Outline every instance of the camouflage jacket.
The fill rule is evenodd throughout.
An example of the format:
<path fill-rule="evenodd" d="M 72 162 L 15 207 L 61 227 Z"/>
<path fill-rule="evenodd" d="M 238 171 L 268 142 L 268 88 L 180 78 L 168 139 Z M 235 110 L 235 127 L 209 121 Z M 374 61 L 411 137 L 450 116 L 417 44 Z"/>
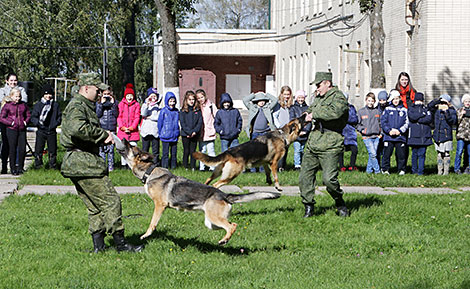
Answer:
<path fill-rule="evenodd" d="M 61 168 L 61 172 L 64 177 L 99 177 L 107 174 L 107 167 L 104 161 L 99 155 L 99 147 L 107 137 L 108 133 L 100 127 L 98 118 L 95 112 L 95 104 L 80 94 L 75 94 L 73 98 L 64 110 L 62 124 L 62 132 L 60 136 L 60 143 L 67 151 L 64 156 Z"/>
<path fill-rule="evenodd" d="M 337 87 L 333 87 L 324 96 L 316 96 L 313 102 L 308 109 L 307 112 L 312 114 L 314 129 L 309 136 L 307 146 L 310 150 L 318 152 L 335 151 L 339 152 L 343 150 L 343 144 L 344 138 L 341 133 L 348 120 L 348 103 L 344 95 Z"/>
<path fill-rule="evenodd" d="M 470 117 L 466 115 L 466 111 L 464 107 L 463 107 L 459 109 L 457 113 L 458 117 L 457 130 L 456 136 L 457 140 L 459 140 L 470 141 Z"/>

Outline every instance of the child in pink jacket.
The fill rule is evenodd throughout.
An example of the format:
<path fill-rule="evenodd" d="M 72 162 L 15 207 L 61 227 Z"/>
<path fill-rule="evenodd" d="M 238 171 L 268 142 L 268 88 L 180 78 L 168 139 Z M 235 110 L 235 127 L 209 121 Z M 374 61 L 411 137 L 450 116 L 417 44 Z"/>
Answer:
<path fill-rule="evenodd" d="M 202 131 L 201 140 L 199 144 L 199 149 L 202 153 L 206 153 L 210 156 L 215 156 L 215 140 L 217 136 L 215 126 L 214 127 L 215 116 L 218 110 L 215 104 L 214 104 L 208 99 L 205 91 L 201 89 L 196 91 L 197 102 L 198 101 L 201 108 L 203 121 L 203 127 Z M 205 165 L 200 161 L 200 170 L 203 171 L 205 170 Z M 212 166 L 210 169 L 213 170 Z"/>
<path fill-rule="evenodd" d="M 127 139 L 130 143 L 132 145 L 136 146 L 140 138 L 139 135 L 139 130 L 138 126 L 140 121 L 140 111 L 141 109 L 139 103 L 135 99 L 135 93 L 133 87 L 133 85 L 129 83 L 126 86 L 124 93 L 124 97 L 120 103 L 118 107 L 119 113 L 117 120 L 118 128 L 117 136 L 121 139 Z M 122 167 L 128 166 L 126 162 L 121 156 L 121 163 Z"/>

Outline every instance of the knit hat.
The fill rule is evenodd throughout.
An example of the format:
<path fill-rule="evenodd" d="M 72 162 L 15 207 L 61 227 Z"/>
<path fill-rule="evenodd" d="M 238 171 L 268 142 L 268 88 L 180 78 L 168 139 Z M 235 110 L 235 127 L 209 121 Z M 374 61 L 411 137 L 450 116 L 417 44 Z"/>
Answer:
<path fill-rule="evenodd" d="M 390 102 L 394 99 L 392 98 L 399 97 L 400 97 L 400 92 L 399 94 L 398 90 L 393 89 L 395 90 L 390 91 L 389 95 L 388 102 Z"/>
<path fill-rule="evenodd" d="M 461 99 L 462 104 L 463 103 L 467 100 L 470 100 L 470 94 L 464 94 Z"/>
<path fill-rule="evenodd" d="M 424 94 L 420 92 L 416 92 L 415 95 L 415 96 L 414 100 L 417 101 L 424 101 Z"/>
<path fill-rule="evenodd" d="M 131 83 L 127 83 L 129 84 L 126 84 L 126 87 L 124 93 L 124 97 L 129 94 L 131 94 L 135 97 L 134 87 Z"/>
<path fill-rule="evenodd" d="M 449 103 L 451 102 L 451 97 L 447 94 L 442 94 L 439 98 L 440 100 L 444 100 Z"/>
<path fill-rule="evenodd" d="M 383 90 L 379 92 L 378 95 L 378 100 L 387 100 L 387 98 L 388 96 L 386 91 L 384 90 Z"/>
<path fill-rule="evenodd" d="M 147 91 L 147 97 L 148 97 L 152 94 L 153 94 L 157 95 L 157 99 L 158 98 L 158 94 L 159 95 L 156 88 L 150 87 Z"/>
<path fill-rule="evenodd" d="M 296 90 L 295 97 L 296 99 L 298 96 L 302 96 L 306 97 L 306 92 L 303 90 L 298 90 L 297 92 Z"/>
<path fill-rule="evenodd" d="M 42 95 L 47 95 L 45 94 L 53 95 L 54 93 L 53 94 L 53 89 L 51 85 L 49 84 L 45 84 L 42 89 L 43 92 Z"/>

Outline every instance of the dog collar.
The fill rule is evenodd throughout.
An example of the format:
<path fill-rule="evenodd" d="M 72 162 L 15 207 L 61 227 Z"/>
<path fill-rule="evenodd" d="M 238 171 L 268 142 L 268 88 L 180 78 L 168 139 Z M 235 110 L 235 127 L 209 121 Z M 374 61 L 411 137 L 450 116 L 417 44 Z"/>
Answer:
<path fill-rule="evenodd" d="M 141 180 L 143 184 L 145 184 L 148 178 L 152 172 L 157 166 L 157 164 L 152 164 L 145 172 Z"/>

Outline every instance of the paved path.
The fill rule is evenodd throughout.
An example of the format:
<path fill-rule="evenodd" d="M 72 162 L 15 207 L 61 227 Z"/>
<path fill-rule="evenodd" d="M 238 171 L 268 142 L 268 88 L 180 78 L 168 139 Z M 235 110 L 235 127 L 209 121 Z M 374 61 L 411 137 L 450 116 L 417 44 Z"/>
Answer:
<path fill-rule="evenodd" d="M 74 186 L 53 186 L 27 185 L 19 189 L 18 186 L 18 177 L 10 175 L 0 175 L 0 203 L 7 197 L 12 194 L 22 195 L 31 194 L 36 194 L 41 195 L 48 194 L 65 194 L 69 193 L 76 194 Z M 470 187 L 463 187 L 455 189 L 445 188 L 423 188 L 419 187 L 397 188 L 386 188 L 367 186 L 342 186 L 345 193 L 354 193 L 371 194 L 386 195 L 409 194 L 457 194 L 470 191 Z M 240 188 L 234 185 L 229 185 L 221 188 L 224 192 L 231 193 L 240 193 L 245 190 L 250 191 L 267 191 L 276 192 L 275 187 L 263 186 L 247 186 Z M 116 187 L 117 192 L 121 194 L 134 193 L 144 193 L 143 185 L 134 187 Z M 299 196 L 299 190 L 297 186 L 283 186 L 281 194 L 288 196 Z M 327 193 L 324 185 L 317 188 L 316 194 L 322 195 Z"/>

